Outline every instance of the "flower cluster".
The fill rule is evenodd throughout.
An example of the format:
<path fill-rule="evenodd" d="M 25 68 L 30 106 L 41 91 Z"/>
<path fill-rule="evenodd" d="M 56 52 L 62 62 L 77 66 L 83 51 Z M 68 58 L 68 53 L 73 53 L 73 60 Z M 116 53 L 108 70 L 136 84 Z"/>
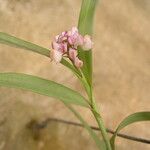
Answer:
<path fill-rule="evenodd" d="M 79 34 L 78 29 L 75 27 L 71 27 L 73 28 L 69 31 L 65 31 L 55 37 L 54 41 L 52 43 L 52 50 L 50 54 L 50 58 L 57 63 L 61 61 L 62 57 L 65 56 L 71 60 L 74 65 L 78 68 L 81 68 L 83 65 L 83 61 L 78 58 L 78 54 L 77 47 L 80 46 L 81 46 L 83 50 L 89 50 L 91 49 L 93 44 L 89 35 L 81 36 L 83 35 Z"/>

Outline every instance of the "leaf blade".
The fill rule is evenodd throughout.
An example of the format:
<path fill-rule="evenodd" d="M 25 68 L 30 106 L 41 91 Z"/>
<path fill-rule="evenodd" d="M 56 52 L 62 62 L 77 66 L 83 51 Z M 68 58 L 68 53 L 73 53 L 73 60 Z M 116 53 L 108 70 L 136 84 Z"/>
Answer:
<path fill-rule="evenodd" d="M 31 51 L 42 55 L 48 57 L 50 57 L 50 50 L 46 48 L 42 47 L 38 45 L 24 40 L 8 34 L 3 32 L 0 32 L 0 43 L 3 44 L 19 48 Z M 74 66 L 69 63 L 69 62 L 64 59 L 62 59 L 61 63 L 65 66 L 71 69 L 74 73 L 79 74 L 79 73 Z"/>
<path fill-rule="evenodd" d="M 83 0 L 82 3 L 78 24 L 79 31 L 82 35 L 86 35 L 87 34 L 92 36 L 93 28 L 93 23 L 95 11 L 96 5 L 98 1 L 99 0 Z M 79 51 L 79 56 L 81 60 L 82 60 L 84 64 L 82 68 L 82 70 L 87 80 L 90 85 L 92 84 L 92 52 L 91 50 L 87 51 L 85 51 L 80 48 L 78 49 Z"/>
<path fill-rule="evenodd" d="M 62 101 L 66 103 L 74 104 L 86 107 L 88 107 L 88 103 L 86 102 L 85 98 L 75 91 L 69 88 L 57 83 L 53 81 L 48 80 L 38 77 L 35 76 L 18 73 L 0 73 L 0 86 L 5 87 L 18 88 L 20 89 L 32 91 L 32 92 L 47 96 L 60 99 Z"/>
<path fill-rule="evenodd" d="M 128 125 L 129 125 L 136 122 L 146 121 L 150 121 L 150 112 L 138 112 L 133 114 L 132 114 L 125 118 L 119 125 L 116 130 L 114 134 L 111 138 L 111 143 L 113 150 L 115 150 L 115 139 L 118 132 L 122 129 Z"/>
<path fill-rule="evenodd" d="M 84 126 L 87 131 L 88 131 L 89 135 L 91 135 L 91 136 L 95 142 L 97 146 L 100 150 L 106 150 L 106 147 L 103 141 L 101 141 L 97 135 L 91 128 L 88 124 L 76 110 L 72 107 L 71 106 L 64 103 L 66 106 L 67 107 L 68 107 L 79 120 Z"/>
<path fill-rule="evenodd" d="M 32 51 L 48 57 L 49 57 L 49 55 L 50 51 L 47 49 L 32 43 L 21 39 L 14 36 L 10 35 L 6 33 L 0 32 L 0 43 L 8 45 L 15 47 L 21 48 L 23 49 L 30 50 Z"/>

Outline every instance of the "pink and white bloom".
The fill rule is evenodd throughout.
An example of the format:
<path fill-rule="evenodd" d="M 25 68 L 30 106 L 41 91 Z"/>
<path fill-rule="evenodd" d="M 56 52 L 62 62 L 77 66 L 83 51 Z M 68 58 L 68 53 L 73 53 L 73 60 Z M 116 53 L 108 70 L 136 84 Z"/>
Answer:
<path fill-rule="evenodd" d="M 52 43 L 52 48 L 55 50 L 59 51 L 60 49 L 60 45 L 54 41 Z"/>
<path fill-rule="evenodd" d="M 52 60 L 53 61 L 57 63 L 58 63 L 62 60 L 63 54 L 62 52 L 56 50 L 52 50 L 50 54 L 50 57 Z"/>
<path fill-rule="evenodd" d="M 77 49 L 79 45 L 80 46 L 84 49 L 82 50 L 90 50 L 92 47 L 93 43 L 90 36 L 89 35 L 85 35 L 84 37 L 81 35 L 76 27 L 71 27 L 73 28 L 69 31 L 65 31 L 60 34 L 56 36 L 55 37 L 54 41 L 52 43 L 52 48 L 53 50 L 51 51 L 50 58 L 57 63 L 61 61 L 63 56 L 64 55 L 69 58 L 74 65 L 78 68 L 81 68 L 83 65 L 83 61 L 78 58 L 78 53 Z"/>
<path fill-rule="evenodd" d="M 68 31 L 68 41 L 70 45 L 75 45 L 75 44 L 77 40 L 79 35 L 78 30 L 76 27 L 73 27 L 71 31 Z"/>
<path fill-rule="evenodd" d="M 74 64 L 77 68 L 81 68 L 83 65 L 83 61 L 82 61 L 77 57 L 76 56 L 74 63 Z"/>
<path fill-rule="evenodd" d="M 77 56 L 77 50 L 72 48 L 69 48 L 69 58 L 73 61 L 75 61 L 75 59 Z"/>
<path fill-rule="evenodd" d="M 78 29 L 75 27 L 73 27 L 71 31 L 68 31 L 68 41 L 70 45 L 72 45 L 77 48 L 79 46 L 83 44 L 83 36 L 79 34 Z"/>
<path fill-rule="evenodd" d="M 82 47 L 84 50 L 88 50 L 92 49 L 93 43 L 90 36 L 89 35 L 85 35 L 83 40 L 83 44 Z"/>
<path fill-rule="evenodd" d="M 67 43 L 63 42 L 65 43 L 56 43 L 55 41 L 53 42 L 52 43 L 52 48 L 55 50 L 59 51 L 63 53 L 67 52 Z"/>

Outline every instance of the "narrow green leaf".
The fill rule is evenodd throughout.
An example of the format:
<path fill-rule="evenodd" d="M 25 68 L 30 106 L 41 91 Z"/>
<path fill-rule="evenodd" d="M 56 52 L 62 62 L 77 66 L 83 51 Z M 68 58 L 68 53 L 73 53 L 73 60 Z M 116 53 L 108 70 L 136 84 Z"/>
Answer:
<path fill-rule="evenodd" d="M 50 51 L 49 49 L 42 47 L 32 43 L 18 38 L 13 36 L 6 33 L 0 32 L 0 43 L 2 44 L 9 45 L 14 47 L 21 48 L 27 50 L 29 50 L 42 55 L 49 57 Z M 76 68 L 67 61 L 64 59 L 62 59 L 61 63 L 65 66 L 71 69 L 74 73 L 79 74 L 79 73 Z"/>
<path fill-rule="evenodd" d="M 133 114 L 132 114 L 125 118 L 119 125 L 116 130 L 114 135 L 112 136 L 111 141 L 112 146 L 113 150 L 115 150 L 115 139 L 118 132 L 125 127 L 133 123 L 137 122 L 146 121 L 150 121 L 150 112 L 138 112 Z"/>
<path fill-rule="evenodd" d="M 24 49 L 32 51 L 43 55 L 49 57 L 50 51 L 47 49 L 32 43 L 18 38 L 13 36 L 6 33 L 0 32 L 0 43 L 8 45 L 15 47 Z"/>
<path fill-rule="evenodd" d="M 22 89 L 32 91 L 32 92 L 47 96 L 57 98 L 66 103 L 74 104 L 82 106 L 88 107 L 88 104 L 85 98 L 75 91 L 69 88 L 55 82 L 38 77 L 24 74 L 16 73 L 0 73 L 0 86 L 5 87 L 9 87 Z"/>
<path fill-rule="evenodd" d="M 93 28 L 93 23 L 95 11 L 95 8 L 98 0 L 83 0 L 82 3 L 78 24 L 79 31 L 82 35 L 86 35 L 87 34 L 92 36 Z M 91 49 L 90 51 L 83 51 L 80 47 L 79 49 L 79 56 L 84 63 L 82 70 L 87 80 L 90 85 L 92 84 L 92 53 Z"/>
<path fill-rule="evenodd" d="M 74 108 L 69 105 L 65 103 L 64 103 L 66 106 L 67 107 L 71 110 L 74 114 L 84 126 L 86 130 L 87 130 L 89 134 L 93 139 L 95 142 L 97 146 L 100 150 L 106 150 L 106 148 L 104 142 L 100 140 L 96 133 L 93 131 L 87 123 L 82 117 Z"/>

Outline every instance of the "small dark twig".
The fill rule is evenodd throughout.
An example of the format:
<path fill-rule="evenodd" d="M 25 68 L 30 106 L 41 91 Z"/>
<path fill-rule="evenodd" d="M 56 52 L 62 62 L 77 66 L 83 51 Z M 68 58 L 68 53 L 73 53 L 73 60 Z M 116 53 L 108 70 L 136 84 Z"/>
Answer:
<path fill-rule="evenodd" d="M 80 127 L 84 127 L 85 126 L 79 123 L 68 121 L 61 119 L 53 118 L 49 118 L 44 121 L 40 123 L 35 123 L 33 127 L 34 128 L 40 129 L 45 128 L 48 124 L 49 123 L 53 121 L 53 122 L 57 122 L 66 124 Z M 150 140 L 142 138 L 137 137 L 124 134 L 118 133 L 117 136 L 123 138 L 134 141 L 143 143 L 148 144 L 150 144 Z M 101 130 L 99 128 L 94 126 L 90 126 L 93 130 L 97 130 L 97 131 Z M 107 129 L 107 132 L 111 134 L 113 134 L 116 132 L 110 129 Z"/>

